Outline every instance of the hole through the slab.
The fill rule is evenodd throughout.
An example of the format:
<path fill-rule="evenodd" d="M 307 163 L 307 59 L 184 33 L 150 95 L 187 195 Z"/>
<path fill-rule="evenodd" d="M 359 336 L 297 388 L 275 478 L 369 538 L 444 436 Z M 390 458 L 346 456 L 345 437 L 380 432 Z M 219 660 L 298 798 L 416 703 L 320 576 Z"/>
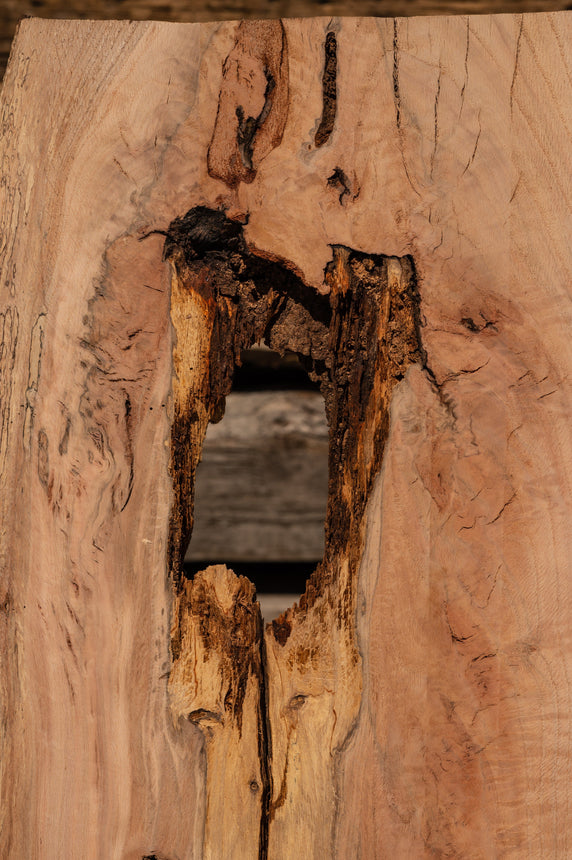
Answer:
<path fill-rule="evenodd" d="M 231 220 L 223 211 L 197 206 L 172 222 L 166 234 L 164 254 L 172 266 L 171 315 L 176 336 L 174 351 L 174 412 L 171 434 L 170 466 L 174 492 L 167 555 L 175 590 L 185 591 L 183 557 L 201 504 L 196 479 L 209 421 L 216 423 L 223 417 L 225 397 L 229 403 L 235 366 L 241 364 L 241 353 L 262 339 L 279 354 L 296 353 L 311 379 L 319 384 L 328 420 L 328 494 L 323 557 L 308 580 L 294 617 L 307 612 L 321 600 L 337 605 L 340 623 L 349 624 L 355 610 L 355 589 L 365 508 L 381 464 L 389 427 L 389 403 L 393 387 L 402 380 L 411 364 L 426 364 L 420 337 L 419 297 L 413 259 L 355 250 L 344 245 L 331 245 L 332 259 L 325 267 L 323 290 L 309 286 L 293 261 L 278 260 L 248 244 L 243 221 Z M 283 619 L 272 624 L 276 641 L 284 646 L 292 630 L 290 619 Z M 199 555 L 197 542 L 196 531 L 191 546 Z M 232 557 L 226 546 L 224 558 Z"/>
<path fill-rule="evenodd" d="M 211 564 L 224 564 L 237 574 L 247 576 L 255 585 L 265 621 L 273 620 L 301 597 L 307 580 L 323 555 L 328 479 L 328 430 L 323 397 L 293 352 L 281 355 L 260 344 L 241 352 L 241 361 L 235 370 L 232 390 L 226 399 L 225 415 L 220 422 L 208 426 L 195 483 L 193 534 L 185 555 L 184 572 L 188 578 Z"/>

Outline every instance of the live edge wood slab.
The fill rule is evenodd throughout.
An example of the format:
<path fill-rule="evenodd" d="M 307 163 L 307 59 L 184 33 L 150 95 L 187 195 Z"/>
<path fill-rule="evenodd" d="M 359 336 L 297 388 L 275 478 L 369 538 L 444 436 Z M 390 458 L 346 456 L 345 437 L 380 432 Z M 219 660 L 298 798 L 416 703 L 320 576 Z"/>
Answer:
<path fill-rule="evenodd" d="M 14 44 L 1 98 L 0 240 L 1 262 L 0 371 L 1 561 L 0 628 L 0 857 L 18 860 L 185 858 L 566 858 L 572 856 L 572 396 L 572 51 L 572 16 L 561 14 L 407 19 L 322 19 L 193 25 L 24 21 Z M 296 352 L 324 396 L 329 426 L 329 493 L 324 556 L 297 605 L 263 631 L 253 584 L 219 565 L 185 580 L 181 562 L 192 525 L 194 477 L 207 424 L 221 417 L 240 351 L 263 337 L 271 348 Z"/>

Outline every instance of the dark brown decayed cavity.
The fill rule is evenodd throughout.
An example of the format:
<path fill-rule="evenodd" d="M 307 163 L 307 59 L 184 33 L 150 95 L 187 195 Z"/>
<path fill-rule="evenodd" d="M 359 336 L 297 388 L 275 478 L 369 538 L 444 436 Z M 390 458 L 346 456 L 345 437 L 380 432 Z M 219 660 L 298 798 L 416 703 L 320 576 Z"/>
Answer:
<path fill-rule="evenodd" d="M 223 181 L 230 187 L 234 187 L 241 182 L 253 182 L 260 161 L 281 142 L 288 112 L 288 53 L 286 35 L 281 21 L 242 21 L 238 27 L 235 44 L 225 61 L 216 120 L 208 153 L 208 169 L 210 175 Z"/>
<path fill-rule="evenodd" d="M 323 105 L 321 121 L 315 135 L 315 147 L 321 147 L 328 140 L 334 127 L 336 112 L 337 88 L 337 43 L 335 33 L 331 31 L 326 34 L 325 47 L 325 61 L 322 81 L 323 93 Z"/>

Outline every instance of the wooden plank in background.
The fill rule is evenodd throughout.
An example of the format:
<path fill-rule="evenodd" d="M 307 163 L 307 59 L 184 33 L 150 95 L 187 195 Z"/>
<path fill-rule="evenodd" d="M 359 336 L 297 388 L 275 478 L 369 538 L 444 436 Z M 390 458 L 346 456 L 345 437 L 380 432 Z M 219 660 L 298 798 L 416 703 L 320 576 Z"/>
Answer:
<path fill-rule="evenodd" d="M 213 563 L 229 561 L 317 561 L 323 556 L 328 474 L 328 434 L 322 394 L 313 391 L 234 392 L 227 398 L 225 415 L 221 422 L 208 428 L 197 473 L 193 534 L 186 556 L 187 562 L 209 560 Z"/>

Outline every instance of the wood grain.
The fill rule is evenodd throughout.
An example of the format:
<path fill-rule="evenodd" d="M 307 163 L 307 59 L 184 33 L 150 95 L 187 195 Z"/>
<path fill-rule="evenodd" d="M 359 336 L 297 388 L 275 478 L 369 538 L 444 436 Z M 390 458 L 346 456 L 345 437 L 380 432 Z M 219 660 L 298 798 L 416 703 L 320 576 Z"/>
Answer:
<path fill-rule="evenodd" d="M 226 59 L 261 33 L 245 24 L 189 25 L 25 21 L 20 27 L 2 92 L 0 436 L 1 857 L 14 858 L 250 858 L 333 857 L 568 857 L 572 850 L 568 792 L 572 763 L 570 691 L 572 611 L 570 565 L 572 261 L 569 238 L 572 108 L 571 16 L 560 13 L 404 20 L 322 19 L 282 22 L 287 52 L 288 102 L 282 129 L 246 181 L 227 182 L 209 173 L 208 153 L 214 133 L 237 137 L 236 110 L 219 129 Z M 220 567 L 185 582 L 180 566 L 193 518 L 194 477 L 208 421 L 219 417 L 240 349 L 267 334 L 275 347 L 299 352 L 323 387 L 330 429 L 330 481 L 325 554 L 299 605 L 261 632 L 258 608 L 246 583 Z M 327 33 L 336 40 L 335 119 L 326 140 L 315 138 L 323 118 Z M 240 615 L 235 634 L 244 637 L 244 663 L 222 634 Z M 246 682 L 244 698 L 226 699 L 235 673 Z M 232 90 L 237 105 L 253 93 Z M 197 716 L 215 712 L 215 727 Z"/>
<path fill-rule="evenodd" d="M 295 18 L 319 15 L 336 16 L 371 16 L 384 17 L 407 16 L 537 12 L 550 12 L 568 8 L 567 0 L 271 0 L 195 0 L 192 4 L 179 0 L 64 0 L 3 0 L 0 22 L 0 74 L 4 73 L 12 41 L 19 21 L 26 16 L 53 18 L 104 20 L 122 19 L 144 21 L 196 22 L 233 21 L 242 19 Z"/>

